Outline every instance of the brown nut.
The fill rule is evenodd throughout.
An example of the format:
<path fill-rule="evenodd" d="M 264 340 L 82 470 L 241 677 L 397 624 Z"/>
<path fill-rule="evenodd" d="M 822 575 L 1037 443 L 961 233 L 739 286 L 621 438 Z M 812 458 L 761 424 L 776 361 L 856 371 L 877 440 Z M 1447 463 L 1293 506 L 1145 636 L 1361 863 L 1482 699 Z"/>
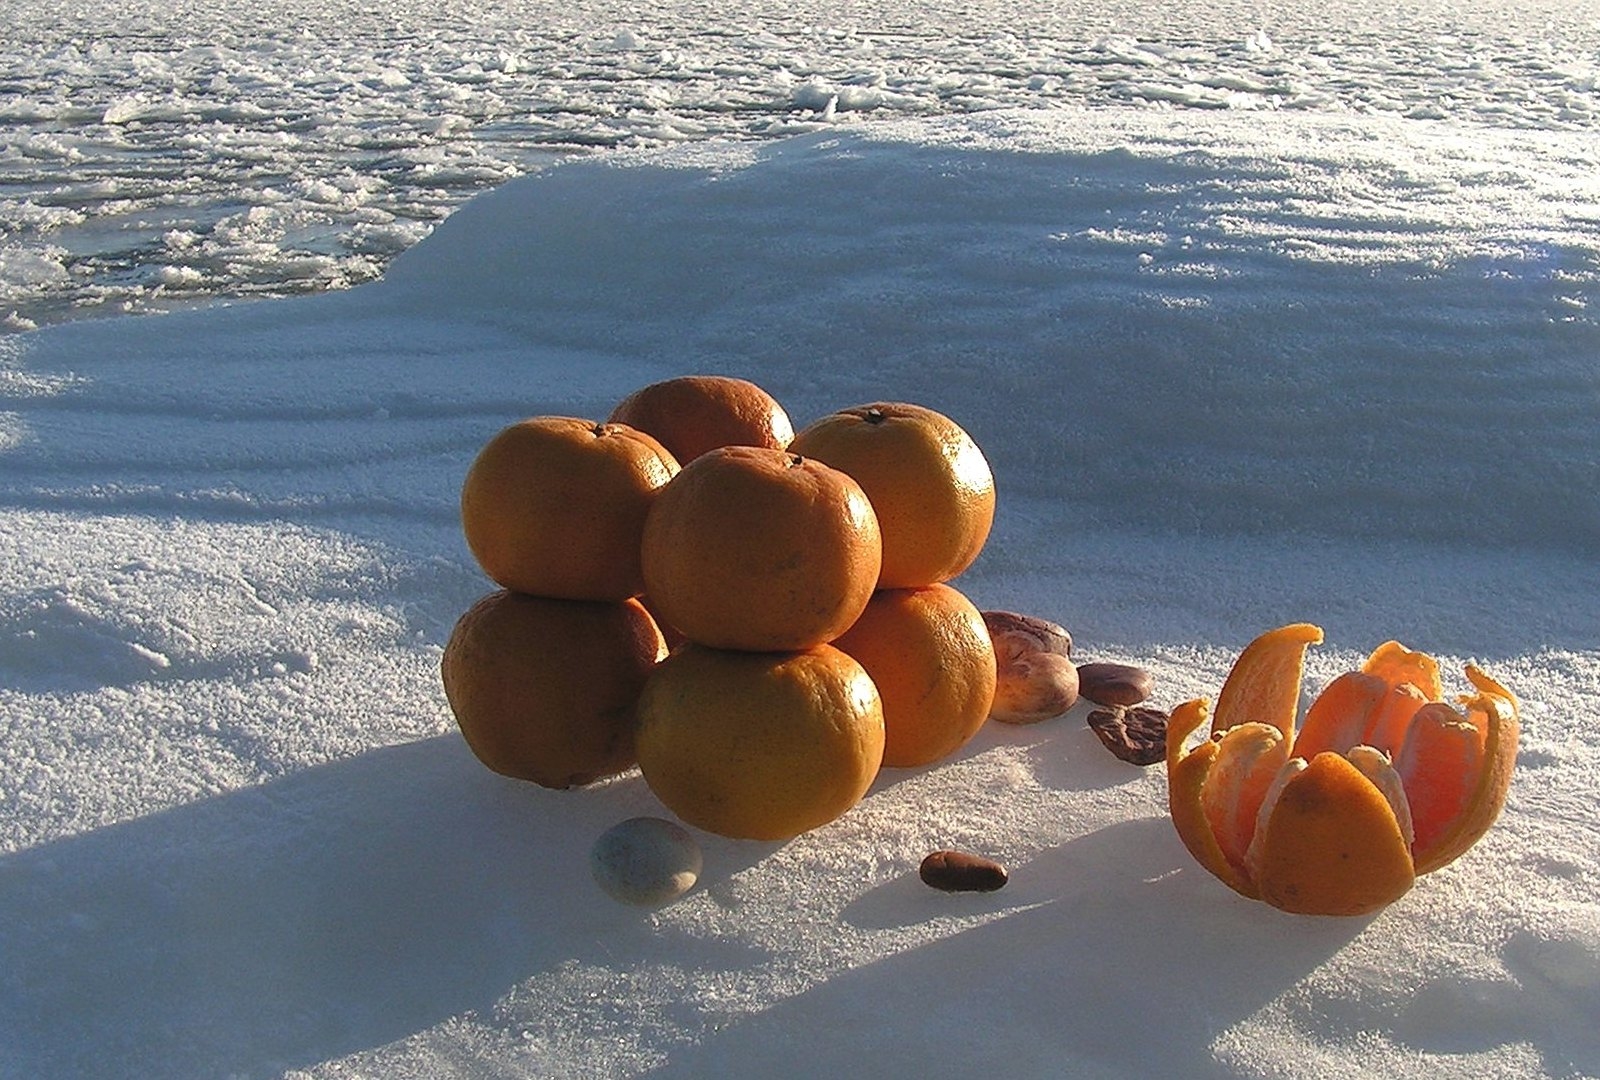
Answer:
<path fill-rule="evenodd" d="M 1110 752 L 1123 761 L 1140 766 L 1148 766 L 1164 760 L 1166 751 L 1166 737 L 1169 719 L 1168 713 L 1159 709 L 1143 706 L 1127 707 L 1115 706 L 1110 708 L 1091 711 L 1087 719 L 1089 725 Z"/>
<path fill-rule="evenodd" d="M 980 612 L 991 634 L 1006 633 L 1017 633 L 1031 635 L 1038 643 L 1039 650 L 1070 657 L 1073 642 L 1070 633 L 1062 626 L 1054 622 L 1033 616 L 1008 611 L 993 610 Z"/>
<path fill-rule="evenodd" d="M 965 892 L 969 891 L 990 892 L 1000 889 L 1007 883 L 1008 875 L 1004 867 L 997 862 L 974 854 L 951 850 L 939 850 L 926 855 L 919 868 L 919 876 L 924 883 L 933 888 L 949 892 Z"/>
<path fill-rule="evenodd" d="M 1152 691 L 1153 677 L 1147 670 L 1132 665 L 1108 662 L 1091 662 L 1077 665 L 1080 695 L 1097 704 L 1105 706 L 1130 706 L 1137 705 L 1148 699 Z"/>
<path fill-rule="evenodd" d="M 993 719 L 1009 723 L 1034 723 L 1061 715 L 1075 704 L 1079 695 L 1079 678 L 1077 669 L 1068 658 L 1071 646 L 1070 634 L 1056 623 L 1011 612 L 987 611 L 982 613 L 993 643 L 997 666 L 996 691 L 989 715 Z"/>

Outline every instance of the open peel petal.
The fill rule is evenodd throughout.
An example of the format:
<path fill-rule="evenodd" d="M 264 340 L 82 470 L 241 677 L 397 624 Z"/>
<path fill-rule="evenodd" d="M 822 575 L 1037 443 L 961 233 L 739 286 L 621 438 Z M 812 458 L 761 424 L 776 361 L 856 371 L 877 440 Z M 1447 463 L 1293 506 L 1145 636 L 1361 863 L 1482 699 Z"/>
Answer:
<path fill-rule="evenodd" d="M 1201 698 L 1181 704 L 1170 715 L 1167 736 L 1167 765 L 1170 815 L 1184 845 L 1202 866 L 1237 892 L 1252 899 L 1257 895 L 1253 885 L 1229 860 L 1219 845 L 1206 815 L 1202 799 L 1204 786 L 1219 749 L 1218 740 L 1207 740 L 1191 750 L 1186 749 L 1187 740 L 1210 719 L 1209 703 Z"/>
<path fill-rule="evenodd" d="M 1472 664 L 1465 670 L 1476 691 L 1463 697 L 1464 713 L 1442 704 L 1428 706 L 1418 714 L 1395 763 L 1412 805 L 1417 831 L 1414 851 L 1417 873 L 1427 873 L 1457 859 L 1490 828 L 1503 807 L 1513 773 L 1520 732 L 1518 700 L 1510 691 Z"/>
<path fill-rule="evenodd" d="M 1377 911 L 1408 891 L 1415 880 L 1410 848 L 1386 796 L 1347 757 L 1323 752 L 1275 786 L 1262 808 L 1256 843 L 1250 854 L 1252 875 L 1261 899 L 1289 912 L 1328 915 L 1360 915 Z M 1293 759 L 1286 770 L 1297 767 L 1303 759 Z"/>
<path fill-rule="evenodd" d="M 1361 671 L 1380 677 L 1392 687 L 1408 683 L 1419 689 L 1428 701 L 1442 700 L 1443 692 L 1438 664 L 1430 655 L 1407 648 L 1399 642 L 1391 640 L 1377 647 L 1365 662 Z"/>
<path fill-rule="evenodd" d="M 1263 634 L 1249 644 L 1235 662 L 1220 692 L 1213 722 L 1213 732 L 1223 731 L 1243 723 L 1265 723 L 1277 728 L 1287 740 L 1293 740 L 1305 651 L 1309 645 L 1323 641 L 1322 628 L 1305 622 L 1281 627 Z"/>

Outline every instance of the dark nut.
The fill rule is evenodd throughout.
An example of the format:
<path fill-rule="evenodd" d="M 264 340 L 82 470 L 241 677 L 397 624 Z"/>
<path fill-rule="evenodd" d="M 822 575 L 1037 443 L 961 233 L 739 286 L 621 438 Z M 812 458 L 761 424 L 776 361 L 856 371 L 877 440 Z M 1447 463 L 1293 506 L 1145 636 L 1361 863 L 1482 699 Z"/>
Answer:
<path fill-rule="evenodd" d="M 1037 643 L 1036 647 L 1038 651 L 1055 653 L 1065 657 L 1070 655 L 1072 647 L 1072 637 L 1065 628 L 1054 622 L 1033 616 L 1007 611 L 983 611 L 981 614 L 992 636 L 1002 633 L 1024 634 L 1032 637 Z"/>
<path fill-rule="evenodd" d="M 1057 624 L 1039 618 L 1002 611 L 982 612 L 994 647 L 997 671 L 996 690 L 989 714 L 992 719 L 1010 723 L 1033 723 L 1061 715 L 1076 703 L 1079 693 L 1077 670 L 1068 657 L 1071 646 L 1070 634 Z"/>
<path fill-rule="evenodd" d="M 1151 707 L 1139 706 L 1125 708 L 1118 706 L 1112 708 L 1093 710 L 1088 717 L 1088 723 L 1108 750 L 1121 760 L 1140 766 L 1148 766 L 1164 760 L 1166 752 L 1166 737 L 1169 719 L 1168 712 Z"/>
<path fill-rule="evenodd" d="M 1093 662 L 1077 665 L 1080 695 L 1097 704 L 1105 706 L 1132 706 L 1144 702 L 1151 695 L 1153 679 L 1150 673 L 1144 669 L 1131 665 L 1107 662 Z"/>
<path fill-rule="evenodd" d="M 999 889 L 1007 883 L 1008 875 L 1004 867 L 995 861 L 969 853 L 950 850 L 934 851 L 923 859 L 919 869 L 919 876 L 923 882 L 933 888 L 949 892 L 991 892 Z"/>

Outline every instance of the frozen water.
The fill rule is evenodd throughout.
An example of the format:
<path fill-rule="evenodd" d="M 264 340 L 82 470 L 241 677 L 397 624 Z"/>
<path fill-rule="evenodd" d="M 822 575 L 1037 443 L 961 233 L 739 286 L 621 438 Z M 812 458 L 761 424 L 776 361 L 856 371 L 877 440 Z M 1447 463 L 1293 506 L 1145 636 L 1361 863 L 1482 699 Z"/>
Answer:
<path fill-rule="evenodd" d="M 691 3 L 669 0 L 550 5 L 522 0 L 210 3 L 0 0 L 0 223 L 0 321 L 11 330 L 88 314 L 171 309 L 217 298 L 327 291 L 370 280 L 472 194 L 572 154 L 714 138 L 765 139 L 835 124 L 1014 107 L 1084 106 L 1192 110 L 1314 111 L 1362 116 L 1395 115 L 1481 127 L 1599 133 L 1600 18 L 1594 0 L 1431 2 L 1406 8 L 1357 0 L 1331 25 L 1323 5 L 1092 3 Z"/>

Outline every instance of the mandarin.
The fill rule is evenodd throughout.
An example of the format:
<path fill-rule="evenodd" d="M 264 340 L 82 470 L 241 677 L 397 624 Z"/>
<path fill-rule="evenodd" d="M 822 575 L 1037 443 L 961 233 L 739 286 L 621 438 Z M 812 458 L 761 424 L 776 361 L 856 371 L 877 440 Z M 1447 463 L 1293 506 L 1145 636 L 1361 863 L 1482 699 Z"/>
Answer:
<path fill-rule="evenodd" d="M 1299 622 L 1261 634 L 1241 652 L 1221 689 L 1214 717 L 1205 698 L 1187 702 L 1173 711 L 1167 734 L 1169 808 L 1180 839 L 1203 866 L 1236 891 L 1294 913 L 1361 916 L 1378 910 L 1410 890 L 1417 878 L 1458 858 L 1487 831 L 1504 805 L 1517 754 L 1519 727 L 1517 697 L 1473 664 L 1465 669 L 1473 690 L 1454 704 L 1443 701 L 1437 662 L 1392 641 L 1378 647 L 1361 669 L 1332 680 L 1310 705 L 1303 725 L 1296 725 L 1305 651 L 1324 637 L 1319 626 Z M 1188 739 L 1210 720 L 1211 737 L 1191 747 Z"/>
<path fill-rule="evenodd" d="M 864 488 L 878 517 L 883 538 L 883 563 L 878 588 L 912 587 L 946 581 L 960 574 L 976 559 L 989 535 L 995 512 L 995 490 L 992 472 L 980 448 L 957 423 L 940 413 L 916 404 L 880 402 L 841 410 L 817 420 L 796 435 L 789 448 L 795 453 L 815 458 L 850 474 Z"/>
<path fill-rule="evenodd" d="M 794 435 L 789 415 L 769 393 L 749 380 L 717 375 L 689 375 L 652 383 L 633 392 L 616 405 L 608 420 L 623 423 L 654 435 L 683 465 L 711 449 L 732 444 L 785 449 Z"/>
<path fill-rule="evenodd" d="M 468 546 L 484 572 L 502 587 L 525 593 L 574 600 L 614 601 L 637 595 L 643 588 L 639 549 L 645 518 L 659 490 L 679 471 L 676 459 L 651 436 L 621 424 L 600 424 L 572 417 L 540 416 L 506 426 L 483 447 L 468 470 L 461 494 L 461 519 Z"/>
<path fill-rule="evenodd" d="M 690 825 L 731 838 L 783 841 L 835 820 L 858 803 L 877 775 L 883 756 L 885 733 L 881 700 L 873 681 L 857 661 L 828 644 L 797 652 L 748 652 L 717 649 L 690 642 L 678 648 L 655 668 L 639 699 L 638 759 L 646 783 L 666 807 Z"/>
<path fill-rule="evenodd" d="M 636 600 L 599 602 L 552 599 L 502 590 L 483 597 L 458 620 L 443 652 L 441 670 L 447 701 L 472 752 L 492 771 L 552 788 L 579 786 L 622 772 L 635 764 L 636 701 L 648 676 L 667 650 L 654 621 Z"/>
<path fill-rule="evenodd" d="M 645 523 L 642 544 L 643 575 L 652 610 L 689 640 L 721 648 L 766 651 L 799 650 L 827 642 L 847 630 L 866 606 L 880 571 L 881 543 L 878 524 L 866 495 L 851 477 L 820 462 L 772 448 L 722 447 L 695 458 L 662 490 Z"/>
<path fill-rule="evenodd" d="M 963 594 L 946 584 L 877 591 L 860 617 L 834 644 L 862 664 L 882 696 L 886 737 L 883 765 L 893 767 L 912 767 L 930 764 L 955 752 L 975 734 L 990 714 L 997 683 L 996 654 L 983 615 Z"/>

